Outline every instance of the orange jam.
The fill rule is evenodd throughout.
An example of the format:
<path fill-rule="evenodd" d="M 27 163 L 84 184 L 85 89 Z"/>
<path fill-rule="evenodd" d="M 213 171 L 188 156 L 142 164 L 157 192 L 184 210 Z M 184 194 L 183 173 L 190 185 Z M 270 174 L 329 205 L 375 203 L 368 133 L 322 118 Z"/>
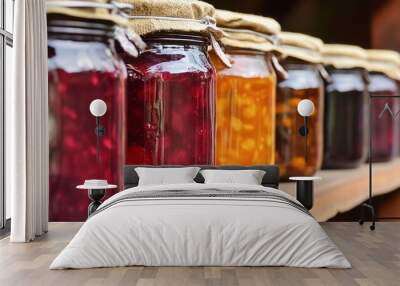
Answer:
<path fill-rule="evenodd" d="M 312 64 L 282 64 L 288 73 L 288 79 L 278 82 L 277 89 L 276 155 L 276 163 L 279 165 L 281 178 L 286 179 L 291 176 L 310 176 L 320 169 L 322 163 L 323 135 L 322 125 L 323 119 L 323 83 L 316 66 Z M 304 124 L 304 118 L 297 113 L 297 106 L 302 99 L 309 99 L 314 103 L 315 109 L 314 113 L 309 117 L 307 143 L 308 146 L 307 157 L 305 155 L 305 148 L 306 138 L 300 135 L 299 130 Z"/>
<path fill-rule="evenodd" d="M 226 53 L 232 61 L 232 68 L 226 68 L 212 53 L 211 57 L 217 71 L 216 123 L 216 164 L 220 165 L 233 164 L 247 165 L 264 164 L 273 164 L 275 160 L 275 92 L 276 77 L 267 54 L 254 51 L 229 49 Z"/>

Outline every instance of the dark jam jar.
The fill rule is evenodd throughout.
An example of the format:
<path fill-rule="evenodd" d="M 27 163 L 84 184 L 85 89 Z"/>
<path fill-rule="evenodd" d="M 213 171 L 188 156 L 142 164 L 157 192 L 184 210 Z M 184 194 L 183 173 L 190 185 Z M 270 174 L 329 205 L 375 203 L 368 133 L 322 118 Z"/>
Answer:
<path fill-rule="evenodd" d="M 122 62 L 115 53 L 113 43 L 113 23 L 93 20 L 88 20 L 52 14 L 48 14 L 48 59 L 49 98 L 50 152 L 50 205 L 49 220 L 54 221 L 84 221 L 87 217 L 88 198 L 86 192 L 75 190 L 76 186 L 81 184 L 87 179 L 106 179 L 109 183 L 118 185 L 121 191 L 123 186 L 124 142 L 125 94 L 126 71 Z M 89 109 L 91 102 L 96 99 L 100 99 L 106 103 L 107 111 L 100 119 L 100 123 L 104 128 L 104 134 L 100 137 L 97 146 L 96 125 L 96 119 L 91 113 Z M 114 191 L 108 191 L 107 195 L 112 195 Z"/>
<path fill-rule="evenodd" d="M 314 174 L 321 166 L 322 162 L 323 140 L 323 119 L 324 97 L 323 84 L 318 66 L 315 64 L 303 62 L 299 60 L 288 59 L 281 62 L 288 74 L 288 78 L 279 82 L 277 86 L 276 147 L 276 162 L 280 168 L 280 174 L 282 178 L 286 179 L 291 176 L 309 176 Z M 307 157 L 305 157 L 305 139 L 299 134 L 299 130 L 304 124 L 304 118 L 297 113 L 297 106 L 303 99 L 308 99 L 312 101 L 315 107 L 314 113 L 310 116 L 308 125 L 309 133 L 307 136 L 308 152 Z"/>
<path fill-rule="evenodd" d="M 386 162 L 391 160 L 397 155 L 399 143 L 400 127 L 400 121 L 398 117 L 398 113 L 400 109 L 400 97 L 399 88 L 396 81 L 400 79 L 400 57 L 397 52 L 389 50 L 367 50 L 367 56 L 368 62 L 367 66 L 369 73 L 369 85 L 368 90 L 371 97 L 371 135 L 372 139 L 371 150 L 371 158 L 373 162 Z"/>
<path fill-rule="evenodd" d="M 399 96 L 399 90 L 396 81 L 390 78 L 386 74 L 375 72 L 369 72 L 369 92 L 372 97 L 371 111 L 372 121 L 371 131 L 372 141 L 372 161 L 377 162 L 384 162 L 389 161 L 396 156 L 398 145 L 400 126 L 399 122 L 396 117 L 396 113 L 400 110 L 400 98 L 396 98 L 393 96 Z"/>
<path fill-rule="evenodd" d="M 331 78 L 331 82 L 325 85 L 324 145 L 324 151 L 323 168 L 336 168 L 340 169 L 357 167 L 366 161 L 368 150 L 368 99 L 367 86 L 365 81 L 366 71 L 360 68 L 353 68 L 339 69 L 328 65 L 327 70 Z"/>
<path fill-rule="evenodd" d="M 126 164 L 150 164 L 154 165 L 167 164 L 212 164 L 214 159 L 215 83 L 215 71 L 208 58 L 207 48 L 209 44 L 208 38 L 196 33 L 175 33 L 159 32 L 146 35 L 143 38 L 147 45 L 147 49 L 136 59 L 123 52 L 120 54 L 126 65 L 128 73 L 127 90 L 127 141 Z"/>
<path fill-rule="evenodd" d="M 322 49 L 322 59 L 330 77 L 330 81 L 325 83 L 325 103 L 324 126 L 324 149 L 323 168 L 339 169 L 354 168 L 358 167 L 365 162 L 368 154 L 369 119 L 368 106 L 369 99 L 368 94 L 368 74 L 366 70 L 367 62 L 366 64 L 367 55 L 365 50 L 357 46 L 349 45 L 329 44 L 325 44 Z"/>

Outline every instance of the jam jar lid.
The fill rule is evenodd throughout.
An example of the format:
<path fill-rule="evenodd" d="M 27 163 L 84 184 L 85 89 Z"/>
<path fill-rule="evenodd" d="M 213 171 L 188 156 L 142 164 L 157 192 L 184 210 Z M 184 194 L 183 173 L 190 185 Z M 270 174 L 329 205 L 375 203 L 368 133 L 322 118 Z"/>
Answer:
<path fill-rule="evenodd" d="M 321 39 L 304 34 L 299 33 L 287 32 L 282 32 L 278 34 L 278 48 L 281 53 L 283 58 L 292 57 L 306 62 L 313 63 L 317 64 L 322 62 L 321 51 L 323 46 L 323 42 Z"/>
<path fill-rule="evenodd" d="M 208 36 L 213 49 L 217 55 L 226 66 L 230 67 L 231 63 L 222 50 L 218 41 L 223 35 L 223 31 L 216 26 L 216 20 L 214 19 L 215 9 L 212 5 L 202 1 L 196 0 L 123 0 L 124 2 L 133 4 L 135 8 L 124 14 L 129 21 L 130 27 L 141 36 L 145 36 L 149 34 L 177 32 L 195 34 L 202 34 Z"/>
<path fill-rule="evenodd" d="M 106 0 L 78 0 L 47 0 L 47 10 L 49 27 L 48 30 L 51 34 L 53 32 L 60 35 L 65 34 L 95 35 L 112 37 L 117 40 L 126 52 L 135 57 L 139 56 L 139 52 L 145 48 L 145 44 L 140 37 L 132 29 L 128 29 L 129 23 L 123 15 L 133 9 L 132 4 Z"/>
<path fill-rule="evenodd" d="M 400 80 L 400 55 L 398 52 L 390 50 L 385 50 L 369 49 L 371 50 L 366 50 L 367 54 L 367 70 L 370 72 L 379 72 L 384 74 L 391 78 L 396 80 Z"/>
<path fill-rule="evenodd" d="M 97 20 L 110 22 L 117 25 L 125 27 L 128 26 L 128 21 L 120 14 L 133 8 L 132 4 L 103 0 L 47 0 L 46 4 L 47 6 L 47 14 L 55 14 L 77 18 L 92 20 Z"/>
<path fill-rule="evenodd" d="M 217 26 L 221 28 L 224 32 L 224 36 L 221 40 L 224 45 L 233 48 L 248 49 L 266 52 L 278 52 L 275 44 L 277 39 L 276 36 L 282 28 L 278 22 L 271 18 L 255 15 L 229 11 L 225 10 L 221 10 L 217 9 L 215 15 L 217 22 Z"/>
<path fill-rule="evenodd" d="M 218 40 L 222 35 L 222 31 L 216 28 L 215 21 L 213 17 L 215 13 L 215 9 L 212 5 L 202 1 L 194 0 L 121 0 L 125 3 L 130 3 L 134 5 L 134 9 L 129 10 L 124 16 L 129 20 L 131 26 L 139 35 L 143 35 L 160 32 L 177 32 L 212 33 Z"/>
<path fill-rule="evenodd" d="M 366 68 L 367 62 L 366 64 L 367 55 L 366 51 L 362 48 L 358 46 L 341 44 L 324 44 L 321 51 L 322 55 L 322 60 L 324 65 L 331 65 L 335 68 L 339 69 Z"/>
<path fill-rule="evenodd" d="M 221 27 L 227 28 L 240 29 L 246 29 L 264 34 L 273 35 L 277 34 L 281 31 L 281 27 L 279 23 L 275 20 L 271 18 L 255 15 L 236 12 L 218 9 L 216 11 L 215 17 L 217 21 L 217 25 Z"/>

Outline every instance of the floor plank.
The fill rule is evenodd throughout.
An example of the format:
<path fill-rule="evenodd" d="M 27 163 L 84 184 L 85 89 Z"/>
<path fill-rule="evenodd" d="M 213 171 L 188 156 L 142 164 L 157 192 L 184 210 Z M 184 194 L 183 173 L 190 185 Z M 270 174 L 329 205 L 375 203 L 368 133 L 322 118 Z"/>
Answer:
<path fill-rule="evenodd" d="M 330 285 L 369 286 L 399 286 L 400 260 L 400 222 L 378 222 L 376 232 L 369 231 L 368 224 L 361 226 L 352 222 L 330 222 L 321 224 L 332 239 L 345 254 L 352 264 L 353 268 L 348 270 L 336 269 L 316 269 L 272 267 L 128 267 L 76 270 L 62 270 L 52 271 L 48 270 L 50 263 L 79 229 L 82 223 L 50 223 L 49 233 L 29 244 L 10 244 L 8 238 L 0 240 L 0 285 L 5 286 L 67 285 L 65 286 L 82 285 L 86 286 L 97 285 L 176 286 L 218 286 L 222 285 L 231 286 L 299 285 L 310 286 Z"/>

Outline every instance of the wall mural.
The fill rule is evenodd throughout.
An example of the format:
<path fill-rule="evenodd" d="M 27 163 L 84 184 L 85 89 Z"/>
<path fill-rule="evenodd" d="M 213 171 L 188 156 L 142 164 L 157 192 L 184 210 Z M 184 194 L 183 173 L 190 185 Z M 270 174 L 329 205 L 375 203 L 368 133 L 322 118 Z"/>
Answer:
<path fill-rule="evenodd" d="M 388 69 L 380 69 L 380 61 L 392 67 L 396 57 L 392 52 L 366 51 L 360 47 L 345 45 L 325 45 L 321 40 L 306 35 L 270 30 L 270 36 L 280 37 L 280 47 L 270 48 L 273 43 L 268 37 L 261 37 L 265 45 L 255 47 L 248 43 L 220 41 L 231 62 L 231 67 L 221 60 L 220 51 L 209 51 L 210 38 L 196 33 L 153 33 L 142 38 L 148 47 L 137 56 L 133 55 L 109 33 L 117 23 L 70 17 L 68 21 L 56 14 L 48 17 L 50 160 L 50 221 L 84 221 L 87 217 L 88 196 L 86 191 L 75 188 L 88 180 L 106 180 L 108 184 L 116 184 L 118 189 L 107 190 L 107 197 L 123 189 L 123 169 L 125 164 L 177 165 L 202 164 L 233 165 L 277 164 L 280 168 L 282 182 L 287 182 L 290 176 L 312 176 L 322 169 L 351 170 L 363 167 L 367 161 L 370 132 L 374 139 L 371 150 L 373 163 L 392 162 L 400 153 L 400 105 L 398 80 Z M 310 102 L 310 112 L 303 112 L 299 105 L 304 99 Z M 378 67 L 367 65 L 367 61 L 376 62 Z M 371 95 L 374 99 L 370 109 L 368 103 Z M 371 127 L 368 120 L 370 113 L 373 119 Z"/>

